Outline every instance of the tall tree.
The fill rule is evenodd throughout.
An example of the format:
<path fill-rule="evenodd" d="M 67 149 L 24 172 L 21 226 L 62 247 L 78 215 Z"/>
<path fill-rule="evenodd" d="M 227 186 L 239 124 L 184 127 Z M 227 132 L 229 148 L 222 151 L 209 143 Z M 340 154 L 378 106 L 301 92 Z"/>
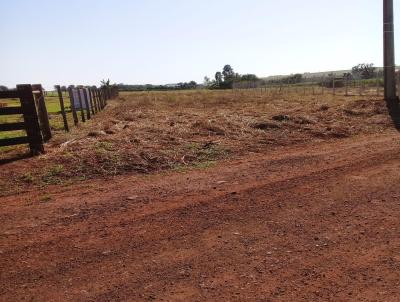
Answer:
<path fill-rule="evenodd" d="M 104 87 L 110 87 L 111 86 L 110 81 L 110 79 L 106 80 L 102 80 L 101 82 L 101 86 Z"/>
<path fill-rule="evenodd" d="M 218 71 L 219 72 L 216 72 L 215 76 L 215 80 L 217 84 L 217 85 L 221 85 L 222 81 L 223 81 L 223 77 L 222 73 Z"/>
<path fill-rule="evenodd" d="M 233 68 L 232 69 L 231 65 L 225 65 L 223 68 L 222 75 L 223 73 L 224 81 L 229 81 L 233 80 L 235 74 Z"/>

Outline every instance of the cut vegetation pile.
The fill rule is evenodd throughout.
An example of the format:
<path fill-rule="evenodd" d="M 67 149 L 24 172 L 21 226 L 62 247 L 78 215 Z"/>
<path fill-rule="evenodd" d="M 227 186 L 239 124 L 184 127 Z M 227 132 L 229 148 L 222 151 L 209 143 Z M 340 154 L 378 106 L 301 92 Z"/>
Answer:
<path fill-rule="evenodd" d="M 112 176 L 127 173 L 147 173 L 169 169 L 184 169 L 188 167 L 207 167 L 220 159 L 244 155 L 250 152 L 268 152 L 271 148 L 320 140 L 344 138 L 363 133 L 377 133 L 391 126 L 384 103 L 381 99 L 361 97 L 303 96 L 293 94 L 274 97 L 252 91 L 235 92 L 229 91 L 195 91 L 191 92 L 130 93 L 122 94 L 119 99 L 111 102 L 105 111 L 101 112 L 90 122 L 81 126 L 68 134 L 57 132 L 54 139 L 46 146 L 46 155 L 5 164 L 0 171 L 0 188 L 3 195 L 13 193 L 17 190 L 25 190 L 32 186 L 45 186 L 51 184 L 64 184 L 92 178 Z M 3 159 L 11 157 L 23 149 L 15 149 L 0 155 Z"/>

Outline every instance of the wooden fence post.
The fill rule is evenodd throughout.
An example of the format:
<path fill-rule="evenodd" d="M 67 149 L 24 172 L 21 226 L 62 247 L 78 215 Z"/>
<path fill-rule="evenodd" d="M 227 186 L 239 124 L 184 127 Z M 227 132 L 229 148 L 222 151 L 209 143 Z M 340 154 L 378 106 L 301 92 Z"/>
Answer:
<path fill-rule="evenodd" d="M 99 94 L 97 86 L 95 89 L 94 87 L 94 91 L 96 103 L 97 111 L 100 112 L 101 110 L 100 103 L 100 99 Z"/>
<path fill-rule="evenodd" d="M 65 110 L 64 102 L 62 93 L 60 85 L 56 85 L 55 87 L 57 91 L 59 98 L 60 105 L 62 117 L 63 119 L 64 127 L 65 131 L 69 132 L 69 129 L 68 122 Z"/>
<path fill-rule="evenodd" d="M 97 88 L 96 91 L 97 91 L 98 101 L 99 110 L 101 111 L 103 109 L 102 102 L 103 104 L 102 97 L 101 88 Z"/>
<path fill-rule="evenodd" d="M 101 92 L 100 94 L 101 90 L 98 88 L 97 87 L 96 92 L 98 102 L 99 110 L 100 112 L 102 109 L 102 105 Z"/>
<path fill-rule="evenodd" d="M 83 96 L 86 108 L 87 115 L 87 119 L 90 120 L 91 118 L 91 110 L 88 97 L 87 90 L 88 89 L 84 88 L 82 89 L 83 95 Z"/>
<path fill-rule="evenodd" d="M 96 111 L 95 110 L 93 96 L 92 92 L 92 88 L 88 88 L 88 91 L 87 89 L 89 96 L 90 104 L 92 112 L 92 115 L 95 115 Z"/>
<path fill-rule="evenodd" d="M 93 99 L 94 106 L 96 113 L 99 111 L 98 108 L 97 101 L 96 88 L 94 87 L 92 87 L 91 92 Z"/>
<path fill-rule="evenodd" d="M 379 78 L 377 78 L 376 81 L 376 93 L 378 97 L 380 95 L 379 90 Z"/>
<path fill-rule="evenodd" d="M 105 88 L 104 91 L 104 106 L 105 108 L 108 100 L 108 94 L 107 90 L 109 89 Z"/>
<path fill-rule="evenodd" d="M 74 122 L 75 126 L 77 126 L 79 122 L 76 110 L 74 97 L 73 93 L 73 89 L 74 88 L 70 87 L 68 88 L 68 92 L 70 100 L 70 104 L 72 112 Z"/>
<path fill-rule="evenodd" d="M 36 84 L 31 86 L 34 91 L 33 93 L 37 104 L 39 123 L 42 132 L 43 138 L 45 142 L 49 141 L 52 137 L 52 135 L 49 120 L 47 109 L 46 107 L 44 94 L 42 86 L 40 84 Z"/>
<path fill-rule="evenodd" d="M 77 94 L 77 95 L 80 107 L 81 117 L 82 122 L 85 122 L 86 121 L 84 111 L 82 98 L 81 97 L 80 88 L 78 88 L 77 90 L 76 88 Z"/>
<path fill-rule="evenodd" d="M 34 97 L 32 91 L 32 85 L 17 85 L 17 89 L 20 94 L 20 98 L 22 111 L 27 134 L 28 137 L 30 150 L 32 155 L 37 155 L 44 152 L 43 141 L 42 137 L 36 109 Z"/>
<path fill-rule="evenodd" d="M 103 87 L 100 91 L 101 98 L 102 102 L 102 108 L 103 110 L 106 105 L 106 97 L 104 88 Z"/>
<path fill-rule="evenodd" d="M 97 90 L 98 91 L 97 87 L 96 86 L 93 90 L 95 103 L 96 109 L 98 113 L 100 110 L 99 101 L 98 94 Z"/>
<path fill-rule="evenodd" d="M 102 105 L 100 90 L 99 88 L 96 89 L 97 101 L 98 101 L 99 111 L 103 110 L 102 109 L 102 107 L 101 103 Z"/>

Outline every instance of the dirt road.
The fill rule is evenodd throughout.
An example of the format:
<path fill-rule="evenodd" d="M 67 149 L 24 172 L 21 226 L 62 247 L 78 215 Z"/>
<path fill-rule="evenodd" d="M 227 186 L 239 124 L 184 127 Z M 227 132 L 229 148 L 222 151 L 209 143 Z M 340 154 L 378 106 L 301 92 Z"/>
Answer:
<path fill-rule="evenodd" d="M 245 158 L 221 163 L 210 169 L 145 176 L 120 177 L 104 181 L 89 182 L 67 188 L 54 187 L 48 192 L 32 192 L 17 196 L 2 198 L 0 206 L 0 301 L 400 301 L 400 135 L 392 130 L 379 134 L 317 144 L 284 148 L 265 154 L 252 154 Z"/>

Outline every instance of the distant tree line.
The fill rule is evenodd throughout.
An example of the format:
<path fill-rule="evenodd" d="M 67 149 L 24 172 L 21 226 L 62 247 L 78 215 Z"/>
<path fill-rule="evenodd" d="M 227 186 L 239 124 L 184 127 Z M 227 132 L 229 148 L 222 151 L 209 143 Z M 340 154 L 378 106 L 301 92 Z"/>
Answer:
<path fill-rule="evenodd" d="M 267 84 L 296 84 L 304 82 L 303 75 L 298 73 L 296 74 L 294 74 L 287 76 L 280 77 L 275 79 L 271 79 L 267 81 L 264 82 Z"/>
<path fill-rule="evenodd" d="M 316 78 L 312 77 L 306 77 L 301 74 L 295 74 L 287 76 L 278 77 L 274 79 L 270 79 L 265 81 L 266 84 L 287 84 L 310 83 L 317 83 L 322 86 L 330 87 L 333 86 L 332 81 L 334 78 L 336 87 L 340 87 L 344 86 L 346 81 L 362 80 L 366 80 L 383 77 L 383 72 L 377 68 L 371 63 L 363 63 L 352 67 L 351 71 L 340 74 L 330 73 L 320 76 Z"/>
<path fill-rule="evenodd" d="M 121 91 L 160 91 L 181 90 L 188 90 L 195 89 L 199 88 L 199 86 L 195 81 L 191 81 L 189 82 L 183 82 L 175 84 L 159 85 L 148 84 L 142 85 L 138 85 L 122 84 L 124 83 L 117 84 L 118 89 Z"/>

